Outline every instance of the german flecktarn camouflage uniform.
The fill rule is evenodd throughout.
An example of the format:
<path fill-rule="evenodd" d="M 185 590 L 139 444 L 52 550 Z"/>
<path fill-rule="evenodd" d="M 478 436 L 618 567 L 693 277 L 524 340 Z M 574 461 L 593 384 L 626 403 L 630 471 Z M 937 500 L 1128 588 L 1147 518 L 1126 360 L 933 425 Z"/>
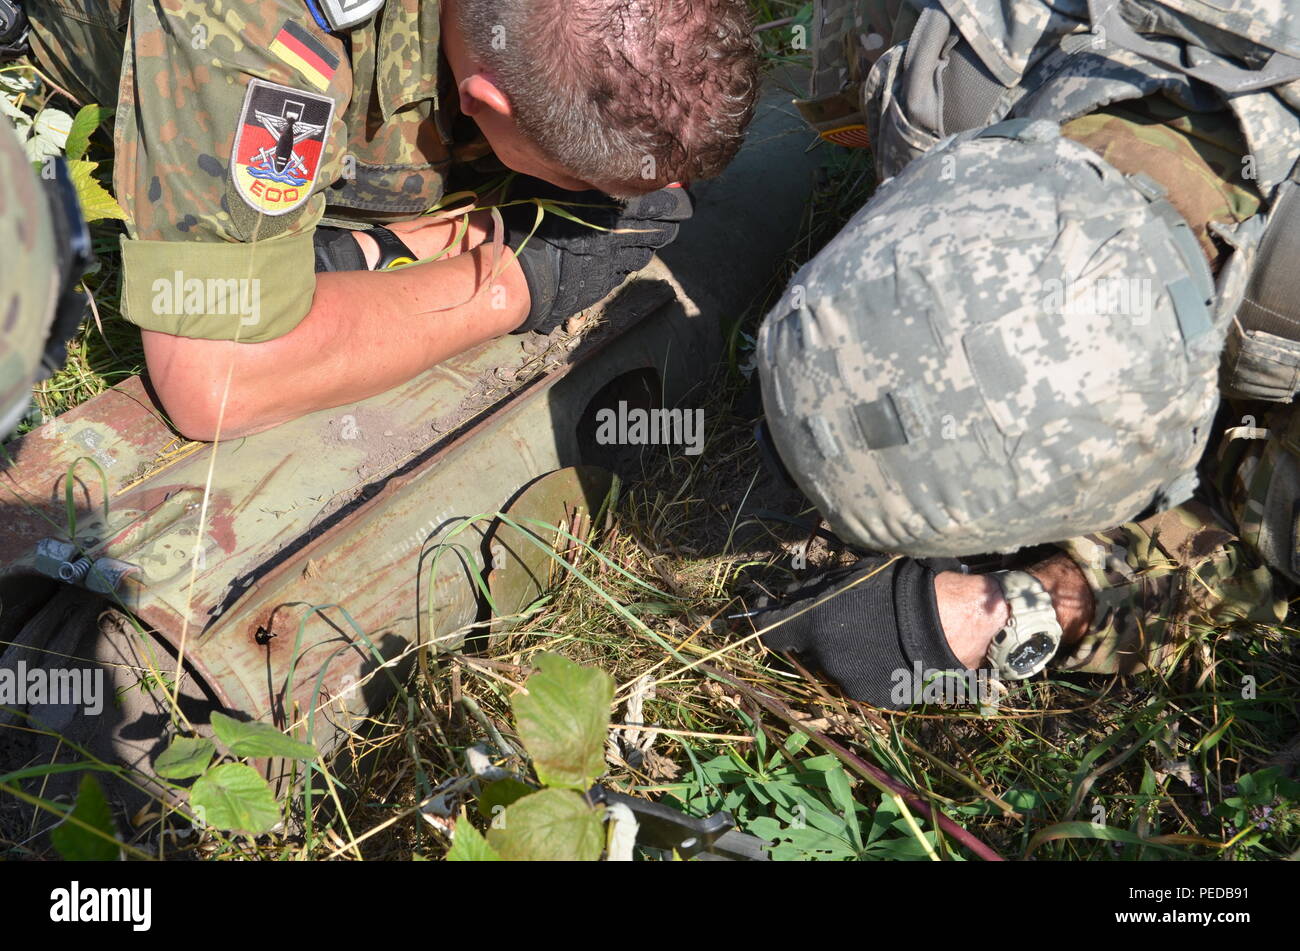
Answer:
<path fill-rule="evenodd" d="M 312 235 L 318 223 L 360 224 L 414 217 L 438 202 L 454 157 L 470 159 L 487 152 L 481 140 L 453 149 L 454 96 L 446 88 L 449 75 L 440 54 L 437 0 L 388 0 L 376 16 L 346 32 L 332 33 L 315 21 L 306 0 L 26 0 L 35 58 L 57 83 L 85 98 L 116 106 L 114 190 L 128 217 L 128 236 L 122 243 L 125 277 L 122 313 L 143 328 L 184 336 L 259 342 L 287 334 L 310 310 L 315 283 Z M 201 287 L 231 280 L 257 280 L 260 297 L 256 314 L 176 306 L 176 285 Z"/>

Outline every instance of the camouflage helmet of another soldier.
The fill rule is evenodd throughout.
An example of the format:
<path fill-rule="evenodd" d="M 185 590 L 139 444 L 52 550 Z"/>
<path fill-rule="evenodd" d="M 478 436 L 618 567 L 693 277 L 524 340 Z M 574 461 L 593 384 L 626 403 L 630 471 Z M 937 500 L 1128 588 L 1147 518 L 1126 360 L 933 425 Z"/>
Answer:
<path fill-rule="evenodd" d="M 32 385 L 61 367 L 66 357 L 66 341 L 75 331 L 86 311 L 86 295 L 76 287 L 92 260 L 89 237 L 77 203 L 74 188 L 62 160 L 47 160 L 37 173 L 7 123 L 0 123 L 0 244 L 5 248 L 0 290 L 0 439 L 10 434 L 27 413 Z"/>
<path fill-rule="evenodd" d="M 868 549 L 919 556 L 964 555 L 1009 550 L 1102 529 L 1189 498 L 1218 403 L 1217 367 L 1226 328 L 1215 318 L 1213 277 L 1190 229 L 1151 179 L 1123 174 L 1047 120 L 1014 120 L 948 138 L 886 182 L 827 248 L 801 270 L 759 333 L 758 362 L 770 432 L 789 471 L 842 537 Z"/>

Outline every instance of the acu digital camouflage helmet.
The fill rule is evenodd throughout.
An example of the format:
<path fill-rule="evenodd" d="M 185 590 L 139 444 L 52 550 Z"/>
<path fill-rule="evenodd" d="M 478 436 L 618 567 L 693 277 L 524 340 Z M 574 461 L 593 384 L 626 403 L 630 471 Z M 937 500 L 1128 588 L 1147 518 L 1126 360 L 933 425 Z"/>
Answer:
<path fill-rule="evenodd" d="M 1153 182 L 1142 176 L 1126 177 L 1086 147 L 1063 137 L 1051 121 L 1014 120 L 947 139 L 886 182 L 840 234 L 800 272 L 760 332 L 758 361 L 771 437 L 793 477 L 842 537 L 866 548 L 917 556 L 962 555 L 1011 550 L 1107 528 L 1149 509 L 1169 507 L 1189 498 L 1217 404 L 1217 367 L 1225 329 L 1212 319 L 1213 278 L 1190 230 Z"/>
<path fill-rule="evenodd" d="M 91 259 L 89 239 L 66 168 L 60 161 L 49 164 L 49 178 L 38 177 L 7 122 L 0 121 L 0 247 L 4 248 L 0 266 L 0 440 L 9 435 L 28 411 L 32 383 L 59 368 L 65 359 L 65 343 L 85 313 L 85 295 L 74 289 Z"/>

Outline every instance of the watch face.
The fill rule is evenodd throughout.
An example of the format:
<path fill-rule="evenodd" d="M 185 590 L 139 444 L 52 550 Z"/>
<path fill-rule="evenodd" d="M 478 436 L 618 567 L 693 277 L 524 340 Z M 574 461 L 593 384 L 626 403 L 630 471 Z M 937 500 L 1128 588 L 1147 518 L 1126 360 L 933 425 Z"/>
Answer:
<path fill-rule="evenodd" d="M 1051 657 L 1057 646 L 1055 640 L 1044 633 L 1039 633 L 1032 636 L 1023 644 L 1017 647 L 1008 654 L 1007 663 L 1011 668 L 1019 673 L 1025 673 L 1033 671 L 1035 667 Z"/>

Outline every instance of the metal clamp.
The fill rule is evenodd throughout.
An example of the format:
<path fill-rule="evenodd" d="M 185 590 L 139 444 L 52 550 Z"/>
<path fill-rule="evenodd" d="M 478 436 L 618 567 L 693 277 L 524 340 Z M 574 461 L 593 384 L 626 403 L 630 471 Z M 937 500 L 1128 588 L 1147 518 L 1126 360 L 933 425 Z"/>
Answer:
<path fill-rule="evenodd" d="M 77 545 L 55 539 L 44 539 L 36 544 L 34 564 L 35 570 L 46 576 L 65 583 L 78 585 L 91 592 L 111 596 L 117 592 L 126 576 L 139 570 L 138 566 L 108 557 L 93 559 L 81 553 Z"/>

